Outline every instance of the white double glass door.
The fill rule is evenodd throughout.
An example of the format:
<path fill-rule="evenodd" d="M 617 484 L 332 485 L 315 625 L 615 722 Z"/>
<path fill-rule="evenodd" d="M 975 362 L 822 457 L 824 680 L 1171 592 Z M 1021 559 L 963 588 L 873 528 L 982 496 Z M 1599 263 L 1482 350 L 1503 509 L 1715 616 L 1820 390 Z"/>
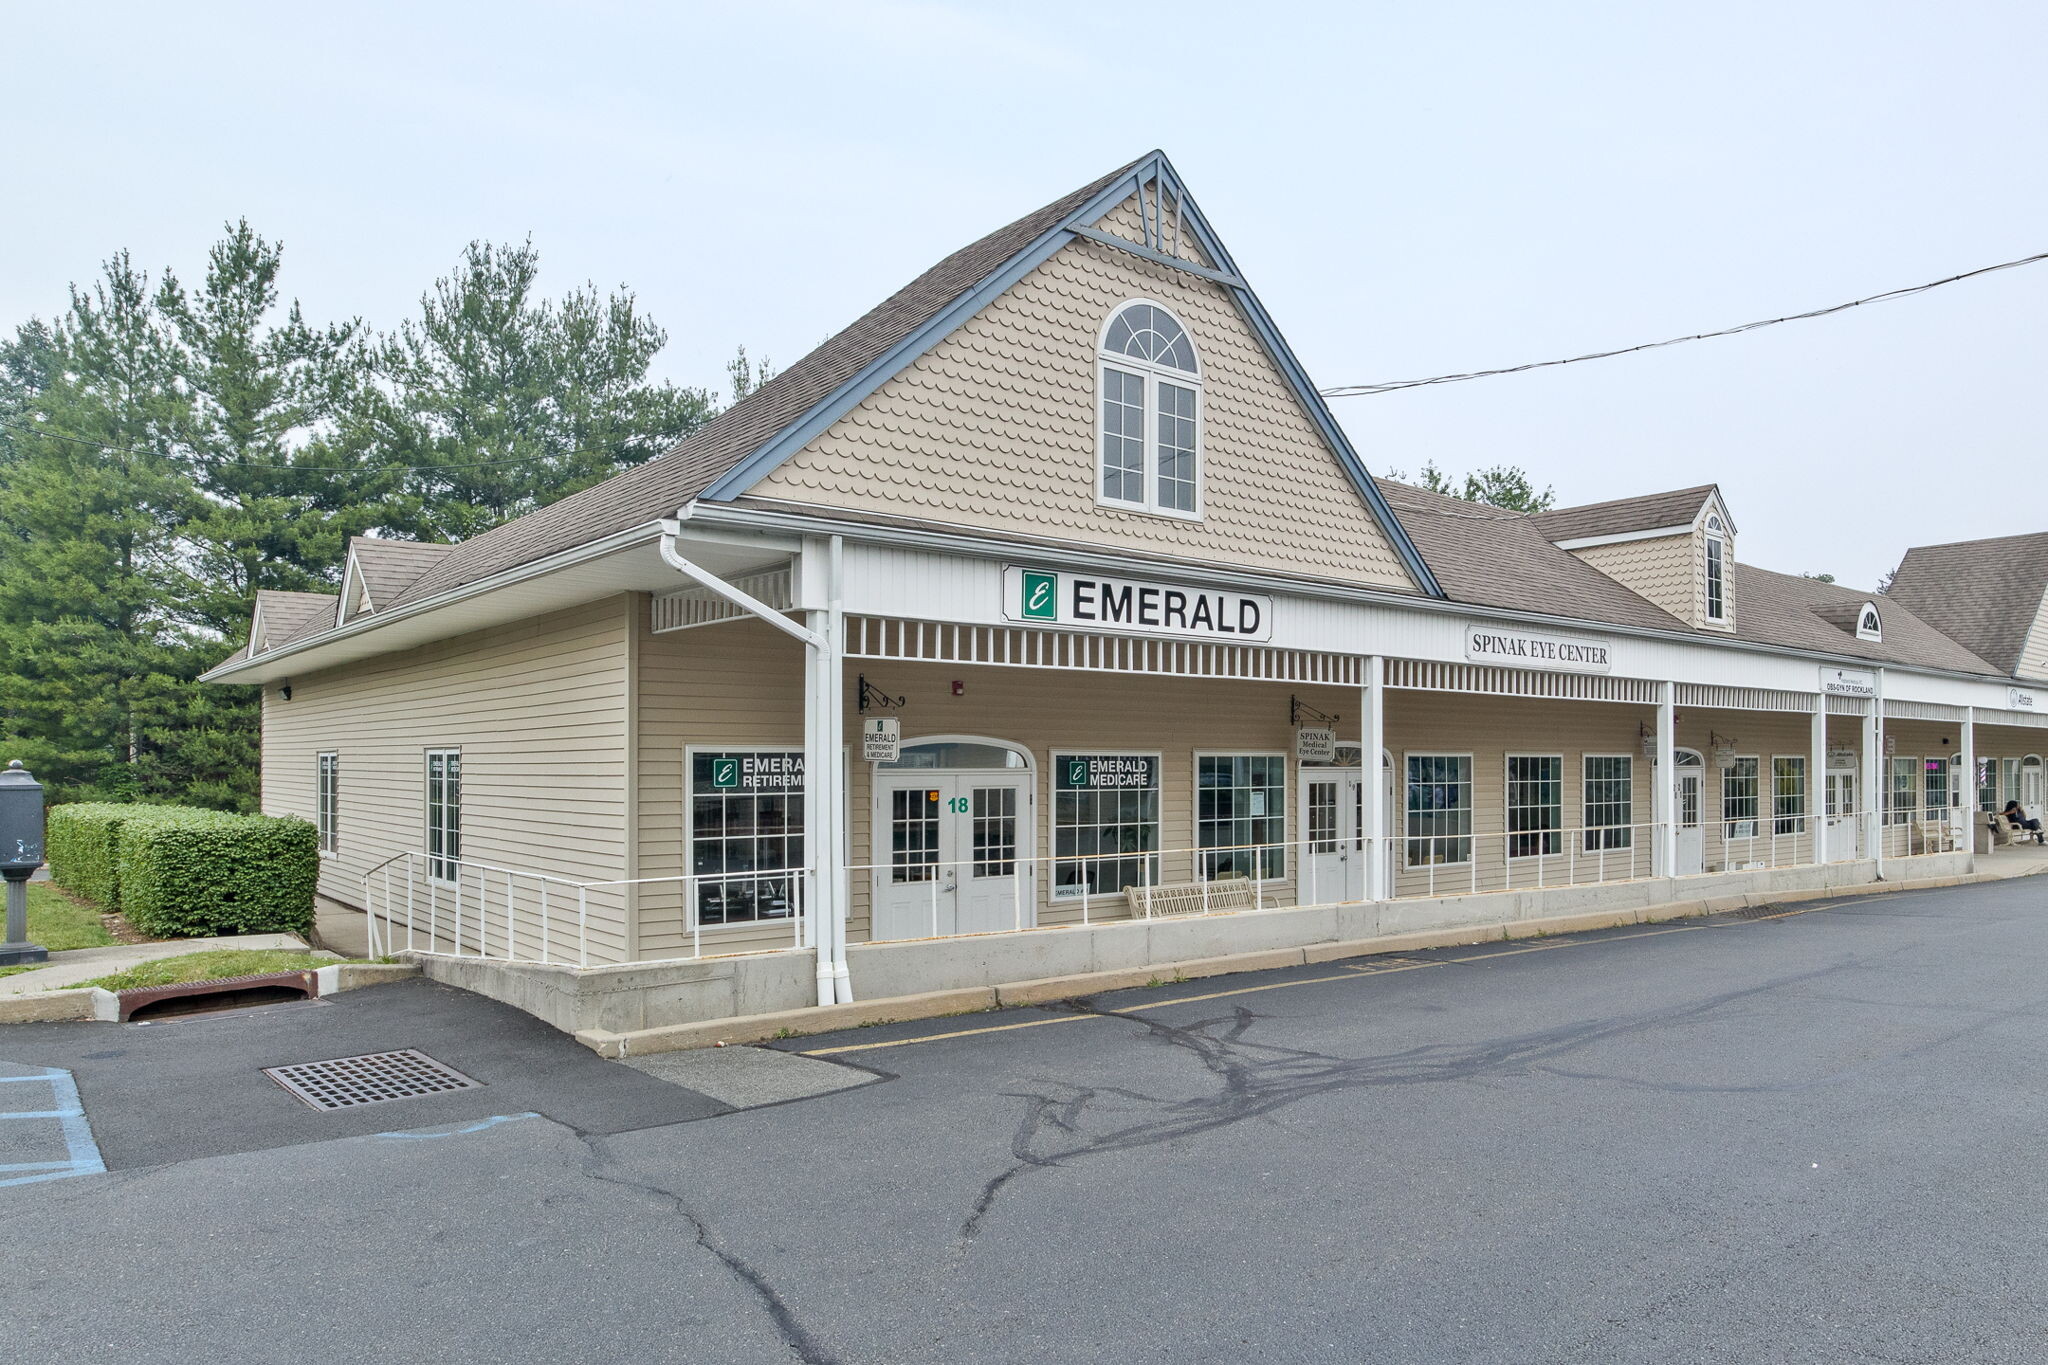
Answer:
<path fill-rule="evenodd" d="M 1033 790 L 1029 773 L 948 773 L 925 771 L 876 774 L 872 934 L 877 941 L 1002 931 L 1033 925 L 1037 917 L 1032 814 Z"/>
<path fill-rule="evenodd" d="M 1825 806 L 1826 852 L 1830 861 L 1847 861 L 1857 856 L 1860 842 L 1860 823 L 1857 815 L 1859 771 L 1855 768 L 1835 768 L 1827 771 L 1824 790 Z"/>
<path fill-rule="evenodd" d="M 1364 771 L 1360 768 L 1304 768 L 1301 775 L 1300 798 L 1305 843 L 1297 894 L 1302 904 L 1324 904 L 1360 901 L 1366 899 L 1368 862 L 1363 813 Z M 1384 770 L 1383 812 L 1386 833 L 1391 833 L 1393 813 L 1392 775 Z"/>

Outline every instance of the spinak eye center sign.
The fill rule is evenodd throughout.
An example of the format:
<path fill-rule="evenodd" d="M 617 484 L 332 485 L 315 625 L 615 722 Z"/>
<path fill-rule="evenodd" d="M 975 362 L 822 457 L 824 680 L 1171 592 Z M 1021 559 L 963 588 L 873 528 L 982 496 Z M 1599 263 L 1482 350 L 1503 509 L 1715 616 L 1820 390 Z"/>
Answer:
<path fill-rule="evenodd" d="M 1135 633 L 1261 643 L 1272 639 L 1272 598 L 1220 588 L 1138 581 L 1065 571 L 1038 570 L 1009 565 L 1004 572 L 1004 616 L 1022 623 L 1081 627 Z"/>

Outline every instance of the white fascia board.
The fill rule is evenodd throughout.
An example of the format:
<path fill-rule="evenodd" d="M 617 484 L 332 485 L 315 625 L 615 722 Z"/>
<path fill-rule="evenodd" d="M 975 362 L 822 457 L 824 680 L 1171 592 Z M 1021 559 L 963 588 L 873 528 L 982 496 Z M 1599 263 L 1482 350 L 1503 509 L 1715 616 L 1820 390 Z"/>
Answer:
<path fill-rule="evenodd" d="M 659 540 L 660 522 L 652 521 L 614 535 L 500 572 L 408 605 L 373 614 L 364 613 L 333 629 L 262 654 L 216 667 L 198 679 L 204 682 L 234 682 L 237 675 L 262 664 L 266 669 L 290 658 L 467 601 L 517 583 L 585 563 L 640 544 Z"/>
<path fill-rule="evenodd" d="M 357 552 L 352 548 L 347 555 L 337 608 L 337 619 L 345 621 L 374 612 L 374 603 L 370 596 L 366 581 L 362 577 Z M 364 604 L 361 612 L 352 611 L 351 606 L 357 591 L 360 591 Z"/>
<path fill-rule="evenodd" d="M 1570 550 L 1653 539 L 1671 538 L 1691 535 L 1698 523 L 1694 523 L 1632 532 L 1570 538 L 1551 542 L 1559 548 Z"/>
<path fill-rule="evenodd" d="M 1835 655 L 1702 632 L 1670 631 L 1424 597 L 1419 594 L 1295 578 L 1174 559 L 1105 552 L 1100 546 L 1061 542 L 1052 547 L 987 538 L 968 533 L 888 526 L 812 513 L 699 502 L 680 510 L 686 525 L 741 528 L 750 526 L 800 537 L 838 535 L 848 540 L 1004 561 L 1033 556 L 1058 558 L 1062 564 L 1114 574 L 1154 570 L 1200 582 L 1260 592 L 1285 592 L 1334 601 L 1364 603 L 1427 614 L 1473 617 L 1579 633 L 1595 633 L 1857 669 L 1868 669 L 2005 687 L 2007 679 L 1853 655 Z"/>

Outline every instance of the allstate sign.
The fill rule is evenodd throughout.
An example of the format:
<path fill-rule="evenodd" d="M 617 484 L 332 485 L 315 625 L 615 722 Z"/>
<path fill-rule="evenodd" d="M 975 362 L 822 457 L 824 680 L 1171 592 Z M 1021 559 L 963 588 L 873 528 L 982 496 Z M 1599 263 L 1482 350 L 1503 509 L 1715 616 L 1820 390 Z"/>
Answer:
<path fill-rule="evenodd" d="M 1261 643 L 1272 639 L 1272 598 L 1224 589 L 1130 580 L 1068 571 L 1051 571 L 1009 566 L 1004 569 L 1004 616 L 1022 623 L 1080 627 L 1130 633 Z"/>

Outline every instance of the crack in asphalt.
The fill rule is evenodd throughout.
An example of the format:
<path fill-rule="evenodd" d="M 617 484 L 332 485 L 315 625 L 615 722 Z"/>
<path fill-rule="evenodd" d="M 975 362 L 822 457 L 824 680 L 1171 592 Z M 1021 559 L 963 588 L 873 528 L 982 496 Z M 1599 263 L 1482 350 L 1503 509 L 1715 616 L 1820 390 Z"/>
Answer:
<path fill-rule="evenodd" d="M 720 1243 L 703 1217 L 694 1211 L 682 1197 L 653 1181 L 632 1176 L 610 1151 L 604 1137 L 566 1128 L 584 1148 L 585 1157 L 579 1164 L 585 1177 L 631 1190 L 665 1201 L 692 1230 L 695 1244 L 713 1256 L 757 1298 L 786 1346 L 804 1365 L 838 1365 L 838 1360 L 799 1320 L 784 1298 L 762 1271 Z M 618 1173 L 607 1173 L 607 1166 Z"/>
<path fill-rule="evenodd" d="M 1741 1003 L 1859 966 L 1860 958 L 1852 957 L 1833 965 L 1785 976 L 1694 1002 L 1461 1045 L 1431 1044 L 1389 1055 L 1353 1058 L 1260 1042 L 1247 1036 L 1262 1016 L 1243 1006 L 1182 1026 L 1077 1000 L 1068 1007 L 1141 1025 L 1148 1037 L 1194 1057 L 1218 1084 L 1209 1095 L 1167 1100 L 1133 1091 L 1082 1087 L 1044 1078 L 1045 1092 L 1004 1092 L 1026 1105 L 1010 1141 L 1012 1164 L 987 1181 L 959 1229 L 955 1248 L 964 1254 L 972 1245 L 1002 1194 L 1030 1170 L 1058 1167 L 1072 1161 L 1162 1145 L 1270 1114 L 1305 1100 L 1341 1091 L 1387 1086 L 1431 1085 L 1553 1070 L 1542 1064 L 1617 1038 L 1691 1022 Z M 1089 1131 L 1106 1093 L 1136 1102 L 1142 1112 L 1138 1120 Z"/>

